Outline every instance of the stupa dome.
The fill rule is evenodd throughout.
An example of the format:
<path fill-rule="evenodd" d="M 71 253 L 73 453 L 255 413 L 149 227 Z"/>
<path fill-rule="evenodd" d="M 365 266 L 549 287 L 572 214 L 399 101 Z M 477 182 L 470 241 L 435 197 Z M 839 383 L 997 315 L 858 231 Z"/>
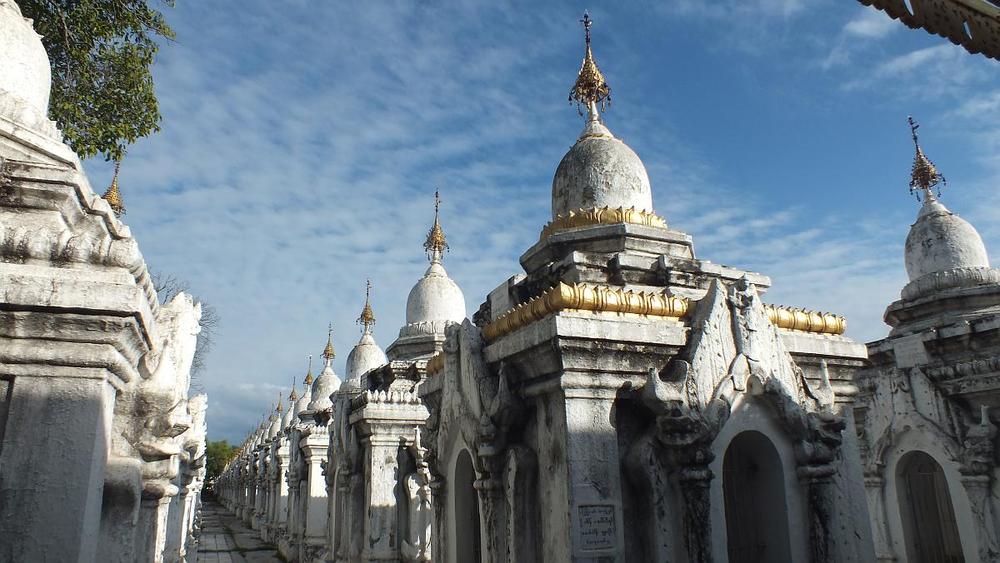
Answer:
<path fill-rule="evenodd" d="M 0 67 L 0 98 L 9 96 L 19 103 L 9 104 L 0 102 L 0 115 L 20 123 L 36 121 L 38 117 L 47 115 L 51 85 L 51 71 L 48 57 L 39 35 L 34 31 L 31 21 L 23 17 L 17 4 L 12 0 L 0 0 L 0 53 L 4 53 Z M 23 115 L 26 111 L 36 115 Z"/>
<path fill-rule="evenodd" d="M 385 352 L 378 346 L 370 332 L 365 332 L 362 336 L 359 342 L 351 351 L 347 359 L 346 370 L 346 377 L 348 382 L 359 382 L 362 376 L 369 371 L 382 365 L 388 361 Z"/>
<path fill-rule="evenodd" d="M 341 380 L 335 373 L 329 361 L 323 370 L 313 383 L 312 392 L 312 397 L 308 407 L 309 411 L 317 412 L 325 410 L 332 407 L 332 403 L 330 396 L 340 388 L 341 384 Z"/>
<path fill-rule="evenodd" d="M 652 198 L 650 184 L 646 169 L 639 157 L 629 146 L 616 137 L 597 119 L 596 109 L 591 112 L 591 117 L 578 140 L 562 159 L 556 171 L 552 185 L 552 218 L 582 209 L 601 208 L 633 208 L 637 210 L 652 212 Z"/>
<path fill-rule="evenodd" d="M 281 426 L 281 419 L 276 415 L 271 415 L 267 433 L 267 439 L 272 439 L 280 432 Z"/>
<path fill-rule="evenodd" d="M 989 261 L 987 251 L 980 235 L 970 223 L 951 212 L 935 198 L 928 194 L 915 222 L 911 227 L 905 243 L 905 266 L 910 280 L 912 281 L 928 274 L 963 268 L 989 268 Z"/>
<path fill-rule="evenodd" d="M 408 296 L 406 310 L 406 324 L 413 324 L 432 321 L 447 321 L 462 322 L 466 316 L 466 307 L 463 293 L 459 287 L 448 275 L 445 269 L 439 260 L 434 260 L 426 271 L 424 275 L 411 290 Z"/>

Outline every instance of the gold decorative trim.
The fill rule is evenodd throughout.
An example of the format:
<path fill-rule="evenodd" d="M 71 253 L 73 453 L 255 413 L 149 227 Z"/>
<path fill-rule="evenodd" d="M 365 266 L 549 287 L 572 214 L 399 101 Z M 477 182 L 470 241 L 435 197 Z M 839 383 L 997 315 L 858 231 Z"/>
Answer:
<path fill-rule="evenodd" d="M 582 209 L 571 211 L 564 215 L 559 215 L 552 221 L 545 225 L 540 234 L 540 241 L 557 232 L 587 226 L 626 223 L 652 227 L 667 228 L 667 224 L 665 220 L 654 213 L 641 210 L 637 210 L 633 207 L 627 208 L 622 207 L 612 208 L 607 206 L 598 208 Z"/>
<path fill-rule="evenodd" d="M 427 361 L 426 370 L 427 375 L 434 375 L 442 371 L 444 367 L 444 352 L 438 352 Z"/>
<path fill-rule="evenodd" d="M 552 313 L 563 310 L 579 310 L 599 312 L 603 311 L 679 318 L 685 315 L 688 309 L 689 301 L 684 298 L 658 293 L 627 291 L 620 288 L 579 284 L 568 285 L 562 282 L 539 296 L 519 305 L 486 326 L 483 331 L 484 338 L 488 341 L 492 341 L 517 329 L 532 323 Z"/>
<path fill-rule="evenodd" d="M 483 336 L 486 341 L 490 342 L 556 312 L 564 310 L 578 310 L 600 312 L 630 313 L 651 316 L 679 318 L 686 316 L 690 307 L 690 299 L 658 293 L 641 292 L 606 286 L 561 283 L 536 297 L 515 307 L 484 327 Z M 773 305 L 764 305 L 769 320 L 779 328 L 807 332 L 840 335 L 846 331 L 847 320 L 842 316 L 796 308 Z M 431 373 L 431 364 L 441 355 L 436 355 L 429 360 L 427 370 Z"/>
<path fill-rule="evenodd" d="M 779 328 L 824 334 L 841 335 L 846 331 L 847 322 L 845 317 L 829 313 L 813 311 L 805 309 L 774 305 L 764 305 L 769 320 Z"/>

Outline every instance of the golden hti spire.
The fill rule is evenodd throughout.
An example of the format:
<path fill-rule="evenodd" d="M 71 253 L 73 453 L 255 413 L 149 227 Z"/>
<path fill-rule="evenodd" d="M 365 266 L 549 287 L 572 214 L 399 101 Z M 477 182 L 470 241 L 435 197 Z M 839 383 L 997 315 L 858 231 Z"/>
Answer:
<path fill-rule="evenodd" d="M 431 262 L 439 262 L 443 252 L 449 249 L 444 232 L 439 221 L 439 214 L 440 202 L 439 191 L 435 190 L 435 212 L 434 223 L 427 236 L 424 247 Z"/>
<path fill-rule="evenodd" d="M 585 32 L 585 41 L 586 47 L 585 54 L 578 77 L 569 94 L 569 101 L 582 105 L 587 107 L 589 120 L 595 121 L 599 119 L 598 104 L 603 112 L 611 103 L 611 90 L 593 57 L 591 47 L 591 35 L 590 31 L 593 21 L 589 18 L 589 13 L 585 11 L 584 16 L 580 21 L 583 25 Z"/>
<path fill-rule="evenodd" d="M 298 399 L 298 396 L 296 388 L 295 377 L 292 378 L 293 384 L 288 399 L 290 402 L 290 409 L 292 403 Z"/>
<path fill-rule="evenodd" d="M 371 328 L 375 323 L 375 317 L 370 302 L 370 293 L 373 286 L 369 278 L 366 282 L 366 300 L 362 311 L 356 322 L 363 326 L 363 333 L 371 333 Z"/>
<path fill-rule="evenodd" d="M 283 411 L 283 407 L 281 393 L 279 390 L 278 395 L 278 399 L 277 404 L 275 410 L 277 413 L 281 413 Z"/>
<path fill-rule="evenodd" d="M 335 356 L 334 349 L 332 343 L 332 323 L 329 324 L 328 331 L 328 340 L 322 354 L 328 365 L 332 360 Z"/>
<path fill-rule="evenodd" d="M 311 370 L 312 364 L 312 357 L 311 353 L 308 357 L 309 361 L 307 374 L 304 380 L 304 384 L 308 387 L 312 385 L 314 378 Z"/>
<path fill-rule="evenodd" d="M 119 188 L 118 181 L 121 162 L 121 157 L 115 161 L 114 175 L 111 183 L 109 187 L 101 197 L 106 200 L 114 213 L 118 216 L 124 215 L 126 211 Z"/>
<path fill-rule="evenodd" d="M 936 197 L 931 189 L 939 184 L 947 185 L 945 178 L 938 171 L 935 165 L 924 154 L 919 144 L 917 132 L 919 126 L 912 117 L 908 117 L 912 137 L 915 148 L 915 156 L 911 171 L 911 180 L 909 186 L 911 194 L 922 191 L 925 197 L 932 200 Z M 940 196 L 940 187 L 938 187 L 936 196 Z"/>

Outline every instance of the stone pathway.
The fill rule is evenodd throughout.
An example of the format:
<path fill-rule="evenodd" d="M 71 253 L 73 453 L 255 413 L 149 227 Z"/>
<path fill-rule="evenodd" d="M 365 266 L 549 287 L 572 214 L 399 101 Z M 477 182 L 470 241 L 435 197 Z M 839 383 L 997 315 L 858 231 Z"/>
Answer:
<path fill-rule="evenodd" d="M 203 505 L 201 519 L 202 526 L 196 561 L 198 563 L 277 563 L 283 561 L 278 555 L 275 547 L 262 541 L 257 533 L 246 526 L 223 506 L 211 500 L 206 500 Z"/>

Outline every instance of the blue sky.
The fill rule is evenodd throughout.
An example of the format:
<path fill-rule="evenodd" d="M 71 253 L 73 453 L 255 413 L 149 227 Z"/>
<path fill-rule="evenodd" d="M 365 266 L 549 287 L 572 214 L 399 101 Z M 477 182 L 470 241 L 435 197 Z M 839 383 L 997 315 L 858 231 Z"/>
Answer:
<path fill-rule="evenodd" d="M 906 190 L 913 152 L 905 117 L 912 113 L 921 123 L 922 145 L 950 182 L 943 202 L 979 228 L 995 262 L 1000 248 L 996 186 L 1000 177 L 1000 85 L 996 63 L 846 0 L 686 0 L 597 4 L 516 2 L 179 2 L 165 13 L 178 39 L 164 44 L 153 71 L 164 117 L 162 132 L 133 146 L 120 173 L 130 224 L 151 269 L 183 279 L 223 317 L 216 345 L 196 384 L 209 394 L 209 437 L 239 440 L 306 369 L 306 355 L 321 353 L 328 323 L 333 321 L 337 373 L 360 333 L 354 322 L 363 303 L 366 277 L 375 283 L 376 338 L 384 348 L 394 339 L 403 319 L 407 292 L 427 267 L 421 243 L 433 217 L 433 189 L 442 190 L 442 221 L 452 248 L 444 264 L 464 290 L 470 315 L 489 291 L 520 269 L 517 259 L 534 241 L 549 216 L 552 173 L 584 123 L 566 99 L 583 55 L 580 15 L 588 7 L 594 20 L 594 53 L 612 88 L 614 104 L 604 118 L 609 128 L 634 148 L 649 169 L 656 209 L 672 226 L 693 234 L 698 257 L 769 274 L 773 282 L 767 301 L 846 314 L 851 337 L 867 341 L 886 335 L 881 313 L 905 282 L 901 247 L 918 205 Z M 107 185 L 112 171 L 106 162 L 86 162 L 94 186 Z"/>

